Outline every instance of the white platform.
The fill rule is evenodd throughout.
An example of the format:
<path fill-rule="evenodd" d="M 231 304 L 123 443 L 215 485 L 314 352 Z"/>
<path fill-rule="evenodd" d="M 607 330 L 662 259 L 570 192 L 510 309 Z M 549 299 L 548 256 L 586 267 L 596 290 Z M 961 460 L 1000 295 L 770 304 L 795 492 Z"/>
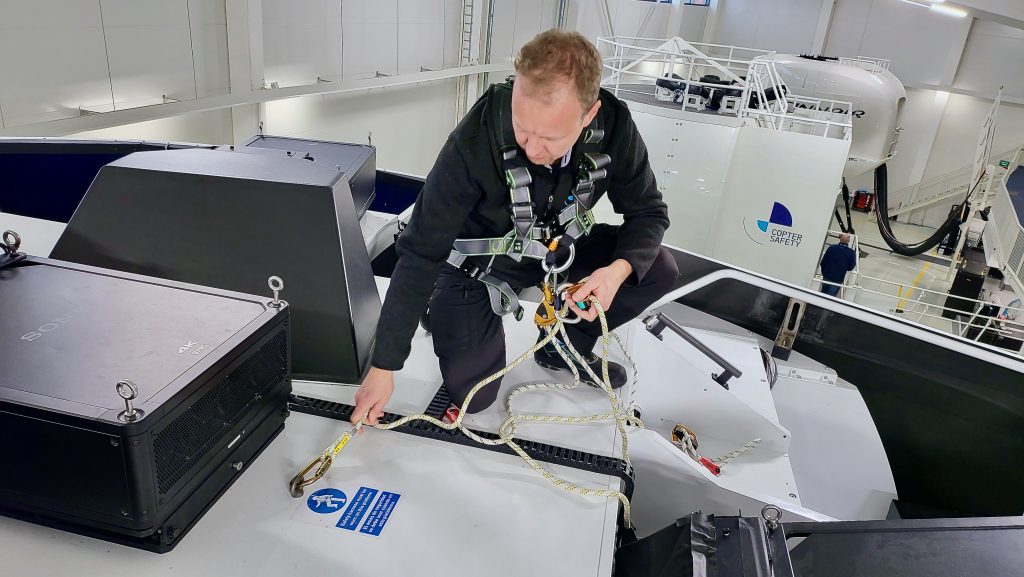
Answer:
<path fill-rule="evenodd" d="M 4 575 L 20 576 L 128 574 L 142 576 L 309 576 L 346 575 L 374 577 L 385 575 L 533 575 L 540 566 L 553 575 L 610 576 L 618 502 L 586 500 L 554 489 L 515 457 L 416 438 L 407 434 L 370 430 L 351 441 L 325 479 L 307 490 L 307 496 L 320 487 L 340 488 L 351 499 L 361 485 L 402 495 L 379 538 L 311 523 L 305 500 L 289 497 L 287 481 L 310 457 L 332 441 L 340 429 L 336 421 L 294 413 L 281 434 L 170 554 L 159 555 L 0 517 L 0 552 Z M 619 479 L 556 467 L 557 473 L 586 486 L 607 488 Z M 68 471 L 68 482 L 73 484 L 76 471 Z"/>

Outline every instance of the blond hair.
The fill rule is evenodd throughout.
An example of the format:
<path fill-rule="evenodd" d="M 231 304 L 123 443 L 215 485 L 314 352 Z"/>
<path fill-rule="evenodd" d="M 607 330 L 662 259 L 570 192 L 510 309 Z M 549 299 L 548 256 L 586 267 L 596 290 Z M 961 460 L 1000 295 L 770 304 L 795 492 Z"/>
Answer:
<path fill-rule="evenodd" d="M 542 97 L 552 92 L 552 83 L 559 81 L 570 81 L 574 87 L 579 101 L 584 110 L 588 110 L 598 100 L 602 66 L 602 60 L 594 45 L 578 32 L 570 32 L 557 29 L 550 29 L 536 36 L 521 48 L 514 62 L 517 75 L 525 76 L 536 86 Z"/>

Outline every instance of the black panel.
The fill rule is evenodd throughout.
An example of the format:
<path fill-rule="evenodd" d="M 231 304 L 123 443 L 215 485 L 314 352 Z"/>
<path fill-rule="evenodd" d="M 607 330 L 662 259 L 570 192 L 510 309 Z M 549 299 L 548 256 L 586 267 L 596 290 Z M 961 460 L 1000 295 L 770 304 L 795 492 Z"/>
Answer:
<path fill-rule="evenodd" d="M 0 467 L 0 501 L 30 501 L 33 505 L 67 513 L 91 512 L 102 517 L 116 517 L 133 510 L 122 446 L 119 437 L 0 410 L 0 453 L 4 462 Z"/>
<path fill-rule="evenodd" d="M 265 298 L 44 259 L 28 258 L 0 274 L 0 367 L 0 510 L 2 514 L 133 545 L 161 549 L 171 547 L 235 478 L 244 465 L 281 429 L 289 391 L 288 306 L 269 307 Z M 115 392 L 114 383 L 123 378 L 138 383 L 137 420 L 121 419 L 125 405 Z M 25 334 L 25 325 L 36 327 L 35 315 L 56 320 Z M 179 332 L 196 335 L 196 341 L 186 346 L 174 336 Z"/>
<path fill-rule="evenodd" d="M 788 538 L 807 536 L 790 551 L 794 572 L 797 577 L 970 577 L 986 577 L 1020 575 L 1024 566 L 1024 523 L 1019 519 L 940 519 L 932 521 L 886 521 L 785 523 L 784 528 Z"/>
<path fill-rule="evenodd" d="M 122 141 L 80 141 L 43 139 L 0 140 L 0 174 L 4 183 L 0 186 L 0 212 L 60 222 L 68 222 L 101 167 L 133 152 L 176 148 L 199 147 L 200 145 Z"/>
<path fill-rule="evenodd" d="M 272 136 L 260 135 L 246 143 L 245 147 L 261 148 L 284 151 L 326 167 L 334 168 L 345 174 L 351 188 L 354 206 L 358 217 L 362 217 L 373 201 L 375 193 L 376 154 L 373 146 L 356 144 Z"/>
<path fill-rule="evenodd" d="M 341 382 L 359 382 L 368 364 L 380 302 L 346 179 L 337 171 L 302 159 L 223 151 L 185 150 L 137 153 L 104 167 L 52 252 L 55 258 L 247 293 L 268 295 L 267 278 L 273 274 L 285 280 L 282 298 L 289 302 L 292 322 L 293 369 L 299 378 Z"/>
<path fill-rule="evenodd" d="M 216 386 L 154 436 L 153 451 L 155 458 L 157 489 L 161 495 L 169 493 L 179 480 L 202 461 L 203 457 L 236 425 L 240 417 L 247 415 L 251 406 L 260 402 L 270 389 L 284 380 L 287 374 L 287 332 L 281 331 Z"/>

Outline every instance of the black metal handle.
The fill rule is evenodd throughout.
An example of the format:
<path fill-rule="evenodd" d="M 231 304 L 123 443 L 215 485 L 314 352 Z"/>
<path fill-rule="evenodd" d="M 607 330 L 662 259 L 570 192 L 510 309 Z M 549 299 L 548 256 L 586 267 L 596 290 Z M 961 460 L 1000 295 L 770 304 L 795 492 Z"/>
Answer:
<path fill-rule="evenodd" d="M 719 374 L 713 374 L 712 378 L 724 388 L 729 390 L 728 381 L 733 377 L 740 378 L 742 372 L 686 330 L 663 313 L 647 316 L 643 321 L 646 328 L 651 334 L 663 341 L 662 332 L 667 327 L 721 367 L 724 371 Z"/>

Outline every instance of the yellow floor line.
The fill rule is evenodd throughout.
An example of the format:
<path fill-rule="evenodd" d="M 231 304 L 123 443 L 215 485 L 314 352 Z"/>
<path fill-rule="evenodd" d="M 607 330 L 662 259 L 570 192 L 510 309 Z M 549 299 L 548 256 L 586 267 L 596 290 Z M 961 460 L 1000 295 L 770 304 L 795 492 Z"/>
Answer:
<path fill-rule="evenodd" d="M 906 300 L 910 298 L 914 290 L 917 286 L 932 263 L 926 261 L 920 269 L 917 276 L 908 290 L 905 298 L 898 301 L 896 308 L 898 310 L 902 310 Z"/>

